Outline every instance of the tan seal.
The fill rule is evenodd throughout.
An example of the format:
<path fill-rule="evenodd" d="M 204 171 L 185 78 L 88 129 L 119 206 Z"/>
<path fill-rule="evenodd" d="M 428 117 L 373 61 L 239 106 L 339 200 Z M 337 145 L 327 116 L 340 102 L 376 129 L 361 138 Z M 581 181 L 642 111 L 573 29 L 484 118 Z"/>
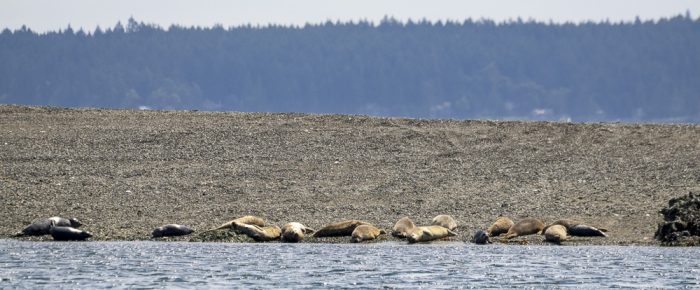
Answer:
<path fill-rule="evenodd" d="M 346 220 L 327 225 L 317 231 L 312 235 L 315 237 L 323 237 L 346 236 L 350 236 L 356 227 L 360 225 L 369 225 L 369 223 L 363 221 L 355 220 Z"/>
<path fill-rule="evenodd" d="M 544 224 L 541 220 L 534 218 L 528 218 L 521 220 L 516 223 L 511 227 L 506 234 L 505 238 L 510 239 L 515 237 L 528 235 L 540 233 L 544 228 Z"/>
<path fill-rule="evenodd" d="M 283 226 L 281 230 L 281 240 L 284 242 L 290 242 L 295 243 L 301 241 L 305 236 L 305 234 L 310 234 L 314 232 L 314 230 L 300 223 L 296 222 L 290 222 Z"/>
<path fill-rule="evenodd" d="M 358 225 L 353 231 L 351 235 L 352 236 L 351 241 L 356 243 L 359 242 L 376 239 L 380 234 L 385 234 L 385 230 L 381 230 L 376 227 L 372 225 Z"/>
<path fill-rule="evenodd" d="M 457 224 L 454 218 L 449 215 L 438 215 L 432 219 L 432 225 L 436 225 L 444 227 L 451 231 L 456 229 L 457 228 Z"/>
<path fill-rule="evenodd" d="M 427 242 L 452 236 L 456 236 L 456 233 L 446 228 L 441 226 L 423 226 L 417 227 L 412 231 L 408 237 L 408 243 Z"/>
<path fill-rule="evenodd" d="M 399 219 L 392 229 L 392 236 L 399 238 L 407 238 L 411 231 L 416 227 L 412 220 L 408 217 L 404 217 L 400 219 Z"/>
<path fill-rule="evenodd" d="M 281 235 L 281 230 L 277 225 L 265 226 L 261 227 L 256 225 L 252 225 L 238 222 L 234 222 L 233 225 L 234 229 L 241 233 L 242 233 L 259 242 L 270 241 L 279 239 Z"/>
<path fill-rule="evenodd" d="M 510 228 L 514 225 L 514 222 L 509 218 L 505 216 L 499 216 L 494 223 L 487 228 L 487 232 L 489 236 L 494 237 L 507 233 Z"/>
<path fill-rule="evenodd" d="M 553 226 L 549 226 L 546 230 L 544 230 L 545 241 L 559 244 L 560 243 L 568 239 L 567 231 L 566 227 L 565 227 L 561 225 L 551 225 Z"/>
<path fill-rule="evenodd" d="M 250 215 L 246 215 L 235 219 L 225 223 L 215 228 L 204 231 L 201 233 L 205 233 L 218 230 L 225 229 L 233 228 L 234 223 L 238 222 L 239 223 L 245 224 L 254 225 L 261 227 L 265 226 L 265 222 L 262 218 L 255 216 Z"/>

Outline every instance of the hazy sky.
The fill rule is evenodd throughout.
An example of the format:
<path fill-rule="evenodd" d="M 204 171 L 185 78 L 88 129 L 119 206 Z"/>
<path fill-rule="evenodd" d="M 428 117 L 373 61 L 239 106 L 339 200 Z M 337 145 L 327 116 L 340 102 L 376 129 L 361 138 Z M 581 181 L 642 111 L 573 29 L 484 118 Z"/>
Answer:
<path fill-rule="evenodd" d="M 691 12 L 692 17 L 697 18 L 700 11 L 700 0 L 577 0 L 573 1 L 557 0 L 499 0 L 477 1 L 435 0 L 428 1 L 406 0 L 294 0 L 229 0 L 192 1 L 170 0 L 61 0 L 0 0 L 0 27 L 14 29 L 26 25 L 32 29 L 41 32 L 63 28 L 70 24 L 74 29 L 81 28 L 92 30 L 98 25 L 104 28 L 114 26 L 118 20 L 124 22 L 132 16 L 139 21 L 158 24 L 166 28 L 171 24 L 209 26 L 220 24 L 226 27 L 244 24 L 291 24 L 302 25 L 307 22 L 318 23 L 328 20 L 353 20 L 364 19 L 376 22 L 386 15 L 401 19 L 456 20 L 488 18 L 499 21 L 517 18 L 559 22 L 592 20 L 631 21 L 637 16 L 643 19 L 656 19 Z"/>

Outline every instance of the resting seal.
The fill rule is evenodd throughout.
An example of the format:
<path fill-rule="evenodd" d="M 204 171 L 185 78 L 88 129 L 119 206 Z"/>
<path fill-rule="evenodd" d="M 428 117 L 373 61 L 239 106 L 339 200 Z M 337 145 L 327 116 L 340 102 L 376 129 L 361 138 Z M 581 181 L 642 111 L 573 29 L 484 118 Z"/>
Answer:
<path fill-rule="evenodd" d="M 303 224 L 296 222 L 291 222 L 283 226 L 281 230 L 281 238 L 282 242 L 290 242 L 295 243 L 300 241 L 304 238 L 305 234 L 310 234 L 314 232 L 314 230 L 303 225 Z"/>
<path fill-rule="evenodd" d="M 368 240 L 372 240 L 376 238 L 380 235 L 385 233 L 385 231 L 379 229 L 372 225 L 358 225 L 353 231 L 351 235 L 352 236 L 351 241 L 355 243 L 364 241 Z"/>
<path fill-rule="evenodd" d="M 164 237 L 175 236 L 187 235 L 192 233 L 195 231 L 184 225 L 172 224 L 167 224 L 157 228 L 152 231 L 152 238 Z"/>
<path fill-rule="evenodd" d="M 448 215 L 438 215 L 432 219 L 432 225 L 435 225 L 444 227 L 451 231 L 457 228 L 457 224 L 454 218 Z"/>
<path fill-rule="evenodd" d="M 568 239 L 567 233 L 567 229 L 564 226 L 560 225 L 552 225 L 547 228 L 544 232 L 545 237 L 545 241 L 559 244 L 560 243 Z"/>
<path fill-rule="evenodd" d="M 407 217 L 403 217 L 393 226 L 391 235 L 398 238 L 406 238 L 410 233 L 416 226 L 415 225 L 411 219 Z"/>
<path fill-rule="evenodd" d="M 252 225 L 238 222 L 234 222 L 233 227 L 238 231 L 250 237 L 258 242 L 270 241 L 279 239 L 281 235 L 281 229 L 277 226 L 274 225 L 270 226 L 265 226 L 261 227 L 256 225 Z"/>
<path fill-rule="evenodd" d="M 476 244 L 484 244 L 491 243 L 491 241 L 489 239 L 489 235 L 487 231 L 482 230 L 478 230 L 474 235 L 472 239 L 472 243 L 473 242 Z"/>
<path fill-rule="evenodd" d="M 261 227 L 265 226 L 265 221 L 261 218 L 256 216 L 246 215 L 247 216 L 240 217 L 225 223 L 216 228 L 205 231 L 201 233 L 205 233 L 218 230 L 230 228 L 234 228 L 233 225 L 236 222 L 244 224 L 255 225 Z"/>
<path fill-rule="evenodd" d="M 596 236 L 607 237 L 607 234 L 605 233 L 606 229 L 601 229 L 587 225 L 577 221 L 572 220 L 562 219 L 563 220 L 558 220 L 544 228 L 546 229 L 550 227 L 555 225 L 559 225 L 563 226 L 567 229 L 568 235 L 573 236 Z"/>
<path fill-rule="evenodd" d="M 323 237 L 346 236 L 351 236 L 355 228 L 360 225 L 369 225 L 369 223 L 363 221 L 355 220 L 346 220 L 340 222 L 334 223 L 326 226 L 317 231 L 312 235 L 315 237 Z"/>
<path fill-rule="evenodd" d="M 50 218 L 44 219 L 36 221 L 26 227 L 21 231 L 15 234 L 16 237 L 23 236 L 37 236 L 50 234 L 49 230 L 50 230 L 52 222 L 56 226 L 70 227 L 77 228 L 83 224 L 80 221 L 74 218 L 70 218 L 68 219 L 60 217 L 52 217 Z"/>
<path fill-rule="evenodd" d="M 93 236 L 91 233 L 70 227 L 66 226 L 56 226 L 53 220 L 50 224 L 49 234 L 50 233 L 54 240 L 59 241 L 80 241 L 85 240 Z"/>
<path fill-rule="evenodd" d="M 421 226 L 414 229 L 408 237 L 408 243 L 424 242 L 428 242 L 433 240 L 440 239 L 452 236 L 456 236 L 456 233 L 444 227 L 440 226 Z"/>
<path fill-rule="evenodd" d="M 514 237 L 527 235 L 536 234 L 540 232 L 544 229 L 544 224 L 541 220 L 534 218 L 526 218 L 516 223 L 510 228 L 506 234 L 505 238 L 508 239 L 514 238 Z"/>
<path fill-rule="evenodd" d="M 503 216 L 499 216 L 493 224 L 487 228 L 487 232 L 489 236 L 494 237 L 507 233 L 510 228 L 514 225 L 514 223 L 510 218 Z"/>

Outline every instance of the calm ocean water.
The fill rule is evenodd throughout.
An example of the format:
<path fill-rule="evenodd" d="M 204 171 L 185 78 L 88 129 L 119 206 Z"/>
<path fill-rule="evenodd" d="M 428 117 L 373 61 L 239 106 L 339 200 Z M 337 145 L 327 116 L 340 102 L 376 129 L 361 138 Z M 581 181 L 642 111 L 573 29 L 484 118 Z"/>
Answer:
<path fill-rule="evenodd" d="M 0 239 L 0 288 L 141 288 L 355 288 L 476 288 L 497 287 L 552 288 L 570 287 L 583 288 L 614 287 L 669 288 L 700 288 L 700 249 L 623 246 L 532 246 L 498 245 L 478 246 L 464 243 L 446 242 L 423 245 L 408 245 L 397 242 L 366 244 L 249 244 L 162 242 L 31 242 Z"/>

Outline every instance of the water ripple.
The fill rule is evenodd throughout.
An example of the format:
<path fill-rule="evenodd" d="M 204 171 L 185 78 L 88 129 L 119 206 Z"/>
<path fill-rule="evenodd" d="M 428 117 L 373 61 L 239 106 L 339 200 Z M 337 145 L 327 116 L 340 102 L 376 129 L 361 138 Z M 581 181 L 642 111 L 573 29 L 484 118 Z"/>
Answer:
<path fill-rule="evenodd" d="M 0 240 L 0 288 L 131 288 L 135 287 L 176 288 L 206 287 L 212 288 L 426 288 L 430 289 L 512 287 L 530 288 L 595 287 L 693 288 L 700 286 L 700 252 L 693 248 L 626 247 L 595 246 L 573 247 L 492 245 L 481 246 L 459 243 L 440 243 L 425 245 L 407 245 L 394 242 L 358 245 L 314 244 L 244 244 L 149 242 L 93 242 L 73 243 Z"/>

